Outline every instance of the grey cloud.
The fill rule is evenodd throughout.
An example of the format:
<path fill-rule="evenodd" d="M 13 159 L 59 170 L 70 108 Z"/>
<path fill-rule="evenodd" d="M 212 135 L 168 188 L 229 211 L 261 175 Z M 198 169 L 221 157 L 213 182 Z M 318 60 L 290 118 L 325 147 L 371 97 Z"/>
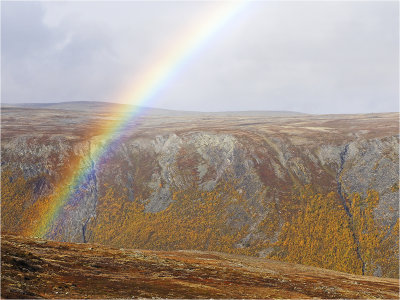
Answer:
<path fill-rule="evenodd" d="M 27 53 L 31 53 L 31 55 L 37 55 L 46 50 L 52 43 L 55 39 L 54 34 L 44 26 L 45 25 L 41 22 L 44 16 L 44 8 L 38 3 L 33 2 L 25 3 L 16 3 L 2 2 L 2 16 L 1 20 L 2 24 L 2 54 L 6 55 L 5 59 L 23 59 Z"/>
<path fill-rule="evenodd" d="M 398 111 L 398 30 L 399 20 L 397 2 L 253 2 L 202 48 L 170 82 L 153 104 L 158 107 L 192 110 L 290 110 L 317 113 L 334 113 Z M 2 99 L 8 101 L 42 102 L 49 101 L 92 100 L 118 101 L 116 97 L 145 66 L 151 66 L 153 57 L 177 42 L 177 34 L 195 19 L 205 15 L 221 3 L 205 2 L 121 2 L 18 3 L 2 3 L 2 56 L 3 66 Z"/>
<path fill-rule="evenodd" d="M 35 102 L 85 100 L 106 100 L 111 91 L 107 91 L 107 82 L 111 83 L 118 78 L 119 71 L 112 49 L 112 39 L 97 28 L 83 27 L 78 30 L 71 31 L 67 22 L 55 27 L 50 27 L 44 23 L 45 10 L 42 4 L 37 2 L 19 2 L 13 3 L 7 2 L 2 4 L 2 56 L 3 66 L 2 99 L 6 102 Z"/>
<path fill-rule="evenodd" d="M 225 106 L 240 110 L 253 107 L 260 109 L 286 109 L 320 113 L 391 111 L 398 110 L 398 17 L 393 11 L 393 4 L 369 3 L 286 3 L 272 9 L 273 15 L 262 2 L 258 15 L 248 19 L 232 39 L 213 53 L 208 53 L 208 64 L 217 66 L 212 74 L 205 74 L 200 71 L 211 67 L 197 65 L 192 72 L 198 76 L 197 80 L 189 82 L 190 75 L 182 79 L 187 81 L 170 99 L 176 98 L 185 85 L 191 90 L 201 91 L 191 96 L 189 104 L 185 108 L 196 103 L 197 109 L 201 109 L 203 100 L 219 94 L 218 100 L 208 104 L 206 109 L 223 110 Z M 203 84 L 203 89 L 196 89 L 194 82 Z M 234 49 L 224 53 L 222 49 Z M 263 23 L 263 17 L 269 20 Z"/>

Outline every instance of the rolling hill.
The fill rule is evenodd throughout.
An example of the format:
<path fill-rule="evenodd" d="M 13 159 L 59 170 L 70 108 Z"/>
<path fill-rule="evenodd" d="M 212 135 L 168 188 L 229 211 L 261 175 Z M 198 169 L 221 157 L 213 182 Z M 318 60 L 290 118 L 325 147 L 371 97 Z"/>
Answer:
<path fill-rule="evenodd" d="M 364 276 L 359 276 L 312 267 L 264 259 L 213 252 L 189 251 L 156 251 L 112 248 L 96 244 L 84 244 L 62 243 L 38 239 L 24 238 L 11 235 L 3 235 L 1 242 L 2 251 L 1 256 L 2 276 L 1 297 L 18 299 L 27 298 L 49 298 L 53 299 L 78 298 L 104 299 L 109 298 L 231 298 L 250 298 L 254 299 L 285 298 L 306 299 L 310 298 L 387 299 L 396 299 L 399 291 L 399 280 Z"/>

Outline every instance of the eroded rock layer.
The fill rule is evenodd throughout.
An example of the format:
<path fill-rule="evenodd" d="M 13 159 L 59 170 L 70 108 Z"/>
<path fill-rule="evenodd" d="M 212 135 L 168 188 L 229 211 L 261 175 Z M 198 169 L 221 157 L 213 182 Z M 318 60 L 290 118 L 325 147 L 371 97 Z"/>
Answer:
<path fill-rule="evenodd" d="M 218 115 L 197 114 L 171 116 L 151 114 L 132 121 L 118 143 L 114 143 L 99 159 L 91 159 L 94 150 L 102 144 L 101 133 L 116 116 L 105 113 L 21 108 L 3 108 L 2 114 L 2 231 L 35 237 L 38 225 L 49 213 L 48 208 L 61 188 L 78 168 L 85 169 L 84 177 L 77 187 L 70 186 L 71 195 L 43 236 L 58 241 L 99 243 L 120 247 L 166 250 L 189 249 L 226 252 L 278 259 L 359 274 L 392 277 L 398 277 L 399 140 L 398 131 L 398 114 L 342 115 L 248 115 L 244 114 Z"/>

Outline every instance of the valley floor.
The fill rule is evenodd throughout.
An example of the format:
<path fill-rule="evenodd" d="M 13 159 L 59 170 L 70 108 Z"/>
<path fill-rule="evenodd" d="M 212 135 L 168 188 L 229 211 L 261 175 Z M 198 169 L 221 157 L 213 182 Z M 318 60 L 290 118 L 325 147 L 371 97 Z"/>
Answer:
<path fill-rule="evenodd" d="M 399 299 L 399 279 L 360 276 L 328 270 L 258 258 L 241 256 L 212 252 L 188 251 L 175 251 L 171 252 L 143 250 L 119 249 L 93 244 L 83 244 L 63 243 L 38 239 L 27 238 L 13 235 L 2 235 L 1 246 L 1 298 L 150 298 L 154 297 L 169 298 L 322 298 L 388 298 Z"/>

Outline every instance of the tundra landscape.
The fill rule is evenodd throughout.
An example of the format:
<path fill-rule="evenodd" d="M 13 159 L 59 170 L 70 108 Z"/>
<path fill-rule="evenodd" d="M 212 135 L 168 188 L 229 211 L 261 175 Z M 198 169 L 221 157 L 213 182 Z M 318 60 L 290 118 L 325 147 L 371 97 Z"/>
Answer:
<path fill-rule="evenodd" d="M 156 110 L 149 109 L 129 125 L 119 143 L 114 145 L 99 161 L 86 160 L 89 171 L 42 236 L 44 239 L 69 243 L 60 244 L 38 240 L 36 229 L 57 197 L 59 185 L 82 157 L 89 157 L 99 141 L 97 133 L 120 116 L 118 112 L 108 113 L 108 103 L 60 103 L 56 108 L 43 106 L 2 106 L 2 234 L 2 295 L 14 297 L 66 297 L 66 293 L 56 295 L 47 273 L 62 276 L 78 266 L 85 277 L 62 277 L 68 286 L 62 291 L 71 293 L 69 297 L 115 297 L 117 292 L 93 291 L 82 282 L 96 278 L 107 283 L 125 268 L 124 261 L 147 268 L 148 261 L 137 261 L 136 253 L 144 251 L 154 268 L 146 271 L 158 278 L 163 268 L 176 268 L 169 264 L 183 264 L 177 272 L 167 271 L 170 285 L 187 285 L 187 293 L 180 293 L 183 286 L 173 292 L 167 287 L 149 291 L 155 283 L 134 276 L 129 278 L 142 286 L 134 296 L 187 297 L 298 298 L 315 296 L 325 298 L 372 298 L 393 297 L 398 291 L 398 260 L 399 158 L 398 113 L 343 115 L 312 115 L 289 112 L 251 112 L 203 113 Z M 315 289 L 315 280 L 296 268 L 325 277 L 335 273 L 305 266 L 323 268 L 354 275 L 332 275 L 374 282 L 370 292 L 362 285 L 352 283 L 343 287 Z M 291 275 L 299 271 L 307 288 L 298 290 L 292 279 L 285 279 L 281 272 L 293 265 Z M 207 280 L 222 280 L 227 276 L 236 276 L 238 286 L 221 288 Z M 264 277 L 247 294 L 239 282 L 253 281 L 246 276 Z M 265 263 L 272 273 L 258 269 L 248 274 L 248 267 Z M 83 255 L 88 259 L 87 263 L 75 264 L 75 257 Z M 192 272 L 191 260 L 195 260 L 201 270 Z M 90 262 L 89 248 L 97 249 Z M 211 272 L 209 264 L 217 264 L 219 269 Z M 170 256 L 175 257 L 164 266 L 163 260 Z M 376 277 L 394 278 L 383 282 Z M 290 280 L 287 284 L 279 285 L 280 280 Z M 246 266 L 238 271 L 236 263 Z"/>
<path fill-rule="evenodd" d="M 196 1 L 5 1 L 1 5 L 1 299 L 395 299 L 399 299 L 399 124 L 399 1 L 254 1 L 250 0 Z"/>

